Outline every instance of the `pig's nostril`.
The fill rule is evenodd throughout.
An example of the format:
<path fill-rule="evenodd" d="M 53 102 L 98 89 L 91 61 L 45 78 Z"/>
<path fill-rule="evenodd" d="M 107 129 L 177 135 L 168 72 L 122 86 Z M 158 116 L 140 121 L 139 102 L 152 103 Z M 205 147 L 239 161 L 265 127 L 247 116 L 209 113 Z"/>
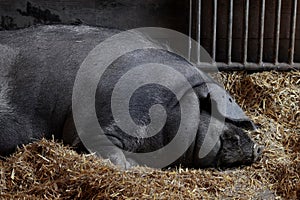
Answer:
<path fill-rule="evenodd" d="M 258 155 L 262 154 L 262 153 L 265 148 L 264 146 L 258 146 L 257 149 L 257 153 Z"/>
<path fill-rule="evenodd" d="M 257 149 L 257 153 L 259 156 L 262 152 L 264 148 L 263 146 L 259 146 Z"/>
<path fill-rule="evenodd" d="M 264 146 L 256 145 L 254 145 L 253 153 L 254 155 L 254 160 L 255 162 L 262 153 L 263 152 Z"/>

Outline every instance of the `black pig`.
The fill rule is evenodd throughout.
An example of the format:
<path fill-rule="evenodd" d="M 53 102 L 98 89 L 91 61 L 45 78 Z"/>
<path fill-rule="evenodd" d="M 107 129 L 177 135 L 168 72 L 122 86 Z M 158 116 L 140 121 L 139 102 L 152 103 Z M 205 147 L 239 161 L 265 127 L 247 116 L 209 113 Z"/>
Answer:
<path fill-rule="evenodd" d="M 118 30 L 83 26 L 58 26 L 47 26 L 33 27 L 21 30 L 0 32 L 0 155 L 5 156 L 14 152 L 17 146 L 28 143 L 43 137 L 50 138 L 52 134 L 58 139 L 62 139 L 66 143 L 76 146 L 82 146 L 74 124 L 72 112 L 72 92 L 77 71 L 89 52 L 98 44 L 107 38 L 120 32 Z M 197 120 L 192 120 L 190 127 L 199 127 L 195 138 L 190 138 L 189 130 L 186 130 L 186 138 L 193 141 L 184 154 L 169 166 L 180 164 L 196 168 L 209 167 L 228 167 L 249 164 L 255 161 L 261 153 L 262 148 L 254 143 L 243 129 L 255 129 L 253 123 L 246 117 L 241 109 L 234 101 L 218 84 L 213 81 L 206 82 L 192 65 L 181 57 L 166 50 L 158 49 L 146 49 L 130 52 L 122 56 L 112 63 L 104 78 L 99 82 L 96 93 L 96 111 L 98 120 L 107 136 L 115 145 L 100 156 L 111 159 L 114 163 L 126 168 L 136 164 L 144 163 L 124 154 L 119 148 L 132 152 L 149 152 L 163 147 L 174 138 L 180 122 L 180 106 L 177 99 L 166 88 L 150 85 L 140 88 L 130 101 L 130 113 L 133 120 L 138 124 L 146 125 L 150 123 L 149 110 L 155 103 L 163 105 L 168 116 L 165 125 L 158 134 L 146 139 L 140 139 L 127 135 L 118 127 L 113 118 L 109 100 L 113 89 L 119 78 L 128 70 L 140 64 L 155 62 L 167 64 L 183 74 L 189 81 L 200 103 L 199 114 L 200 122 L 192 124 Z M 215 119 L 212 126 L 213 130 L 210 141 L 214 143 L 206 156 L 200 157 L 202 147 L 207 145 L 204 140 L 211 119 Z M 211 109 L 212 105 L 217 108 L 217 114 L 213 115 Z M 222 118 L 224 118 L 224 127 L 221 128 Z M 205 76 L 205 80 L 210 80 Z M 227 106 L 227 110 L 222 109 Z"/>

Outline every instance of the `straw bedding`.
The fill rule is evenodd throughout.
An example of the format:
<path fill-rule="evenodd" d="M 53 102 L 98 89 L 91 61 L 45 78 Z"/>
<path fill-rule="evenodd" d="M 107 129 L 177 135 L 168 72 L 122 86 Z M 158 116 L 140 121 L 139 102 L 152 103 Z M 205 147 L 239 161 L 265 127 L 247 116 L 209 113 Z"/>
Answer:
<path fill-rule="evenodd" d="M 80 199 L 106 199 L 110 198 L 119 199 L 202 199 L 220 198 L 235 199 L 300 199 L 300 72 L 271 72 L 248 74 L 243 72 L 225 73 L 219 74 L 219 78 L 223 80 L 226 88 L 260 128 L 257 132 L 250 133 L 255 141 L 266 146 L 262 158 L 251 166 L 223 171 L 219 171 L 212 169 L 198 170 L 181 168 L 163 171 L 140 167 L 127 171 L 122 171 L 115 167 L 106 160 L 102 160 L 91 155 L 80 155 L 57 142 L 44 140 L 28 145 L 21 149 L 15 154 L 4 161 L 0 161 L 0 198 L 41 199 L 69 198 Z"/>

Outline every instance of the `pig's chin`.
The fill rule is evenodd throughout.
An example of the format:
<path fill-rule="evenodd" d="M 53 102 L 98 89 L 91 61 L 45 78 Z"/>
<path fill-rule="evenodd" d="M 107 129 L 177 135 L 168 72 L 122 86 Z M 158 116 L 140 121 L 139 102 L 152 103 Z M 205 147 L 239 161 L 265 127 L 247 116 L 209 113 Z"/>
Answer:
<path fill-rule="evenodd" d="M 215 167 L 221 169 L 234 168 L 238 167 L 247 166 L 251 165 L 255 161 L 252 156 L 249 156 L 241 155 L 241 152 L 238 156 L 238 152 L 227 151 L 221 148 L 219 151 L 218 155 L 216 157 Z"/>

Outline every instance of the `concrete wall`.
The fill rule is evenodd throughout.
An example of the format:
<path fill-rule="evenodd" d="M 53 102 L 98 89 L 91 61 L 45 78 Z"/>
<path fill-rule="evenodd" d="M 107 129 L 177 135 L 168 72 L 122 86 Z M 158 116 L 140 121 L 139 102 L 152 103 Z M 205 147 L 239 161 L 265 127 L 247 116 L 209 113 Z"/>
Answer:
<path fill-rule="evenodd" d="M 125 29 L 147 26 L 156 26 L 174 29 L 186 33 L 188 29 L 188 5 L 189 0 L 27 0 L 0 0 L 0 29 L 10 29 L 26 27 L 36 23 L 51 24 L 61 23 L 68 24 L 84 24 L 96 26 L 112 27 L 116 28 Z"/>

